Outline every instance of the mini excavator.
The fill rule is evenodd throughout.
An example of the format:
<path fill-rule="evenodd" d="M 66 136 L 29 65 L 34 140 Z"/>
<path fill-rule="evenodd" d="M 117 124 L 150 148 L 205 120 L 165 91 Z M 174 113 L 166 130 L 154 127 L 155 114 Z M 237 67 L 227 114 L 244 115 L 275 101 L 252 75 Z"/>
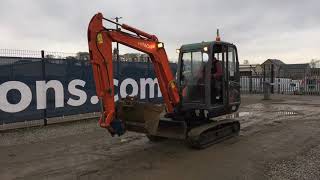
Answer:
<path fill-rule="evenodd" d="M 237 111 L 240 105 L 240 85 L 239 66 L 237 49 L 235 45 L 231 43 L 220 41 L 219 30 L 217 30 L 217 36 L 215 41 L 204 42 L 182 45 L 177 51 L 179 54 L 179 58 L 176 76 L 173 75 L 163 43 L 154 35 L 145 32 L 128 25 L 119 23 L 103 17 L 102 13 L 98 13 L 92 17 L 87 31 L 90 59 L 92 66 L 96 88 L 96 92 L 101 104 L 101 116 L 98 124 L 109 131 L 112 136 L 117 135 L 121 136 L 127 131 L 131 131 L 145 133 L 150 141 L 159 141 L 167 138 L 180 139 L 184 140 L 192 147 L 200 149 L 238 135 L 240 130 L 240 123 L 235 119 L 228 119 L 216 120 L 216 117 L 232 113 Z M 116 102 L 114 100 L 115 89 L 113 79 L 112 42 L 116 42 L 142 52 L 148 54 L 151 60 L 163 98 L 164 104 L 154 104 L 137 101 L 135 97 L 126 97 Z M 121 28 L 111 29 L 106 28 L 102 23 L 107 22 L 118 25 Z"/>

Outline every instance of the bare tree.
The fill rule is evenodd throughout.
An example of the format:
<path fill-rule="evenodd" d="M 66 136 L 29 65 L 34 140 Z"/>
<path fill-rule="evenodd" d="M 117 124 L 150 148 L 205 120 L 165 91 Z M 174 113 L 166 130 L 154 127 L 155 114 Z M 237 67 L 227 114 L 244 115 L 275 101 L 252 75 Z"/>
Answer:
<path fill-rule="evenodd" d="M 317 64 L 318 62 L 319 64 L 320 60 L 314 59 L 312 59 L 310 63 L 309 63 L 311 68 L 317 68 Z"/>

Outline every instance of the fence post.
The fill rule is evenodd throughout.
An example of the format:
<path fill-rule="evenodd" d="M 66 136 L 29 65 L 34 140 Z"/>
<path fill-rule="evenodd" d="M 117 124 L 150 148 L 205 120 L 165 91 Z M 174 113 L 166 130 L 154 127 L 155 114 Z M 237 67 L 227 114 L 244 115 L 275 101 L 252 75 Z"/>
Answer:
<path fill-rule="evenodd" d="M 150 76 L 150 66 L 151 60 L 150 62 L 150 58 L 148 55 L 147 62 L 147 78 L 151 77 Z M 147 87 L 147 85 L 145 89 L 147 98 L 146 97 L 148 103 L 149 101 L 150 103 L 150 86 Z"/>
<path fill-rule="evenodd" d="M 42 80 L 46 82 L 46 75 L 45 60 L 45 54 L 44 50 L 41 50 L 41 59 L 42 69 L 41 67 L 42 71 Z M 48 125 L 47 124 L 47 111 L 45 107 L 43 110 L 43 116 L 44 126 Z"/>
<path fill-rule="evenodd" d="M 280 94 L 280 90 L 281 86 L 280 85 L 281 81 L 280 83 L 280 77 L 278 75 L 278 84 L 277 89 L 278 87 L 277 93 Z"/>
<path fill-rule="evenodd" d="M 117 62 L 117 78 L 120 85 L 120 80 L 121 79 L 120 77 L 121 75 L 120 70 L 121 72 L 120 67 L 120 63 L 119 48 L 119 44 L 118 42 L 116 47 L 117 49 L 116 56 L 117 60 L 116 58 Z M 119 95 L 119 100 L 121 100 L 120 90 L 120 86 L 119 84 L 117 87 L 117 91 Z"/>
<path fill-rule="evenodd" d="M 281 83 L 280 85 L 281 81 L 281 77 L 284 76 L 280 74 L 283 74 L 281 72 L 282 66 L 279 66 L 276 76 L 277 79 L 278 77 L 277 84 L 277 93 L 280 94 L 281 93 L 280 89 L 281 91 Z"/>
<path fill-rule="evenodd" d="M 306 95 L 308 90 L 307 85 L 307 81 L 305 69 L 304 70 L 304 95 Z"/>
<path fill-rule="evenodd" d="M 264 88 L 266 79 L 266 67 L 264 63 L 263 68 L 263 75 L 262 88 L 262 92 L 264 92 Z"/>
<path fill-rule="evenodd" d="M 271 93 L 274 94 L 274 64 L 271 64 Z"/>
<path fill-rule="evenodd" d="M 250 72 L 249 85 L 249 92 L 251 95 L 252 91 L 252 85 L 253 87 L 252 80 L 252 65 L 250 65 Z"/>
<path fill-rule="evenodd" d="M 266 68 L 264 63 L 263 70 L 263 82 L 267 81 L 266 80 Z"/>

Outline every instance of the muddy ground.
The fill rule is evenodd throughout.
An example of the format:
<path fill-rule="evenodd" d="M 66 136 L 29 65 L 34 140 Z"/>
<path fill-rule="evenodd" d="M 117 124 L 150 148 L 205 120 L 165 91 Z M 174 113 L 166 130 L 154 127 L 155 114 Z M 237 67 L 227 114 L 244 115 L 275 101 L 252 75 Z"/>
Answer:
<path fill-rule="evenodd" d="M 107 132 L 97 126 L 96 121 L 85 121 L 5 132 L 0 134 L 0 179 L 112 179 L 162 179 L 188 179 L 192 180 L 199 179 L 313 179 L 320 179 L 320 97 L 302 96 L 272 96 L 273 100 L 262 101 L 260 96 L 242 96 L 243 102 L 238 114 L 231 115 L 240 119 L 241 125 L 241 132 L 239 137 L 233 138 L 203 150 L 190 149 L 181 141 L 168 140 L 160 143 L 151 143 L 143 134 L 129 133 L 120 138 L 111 138 Z"/>

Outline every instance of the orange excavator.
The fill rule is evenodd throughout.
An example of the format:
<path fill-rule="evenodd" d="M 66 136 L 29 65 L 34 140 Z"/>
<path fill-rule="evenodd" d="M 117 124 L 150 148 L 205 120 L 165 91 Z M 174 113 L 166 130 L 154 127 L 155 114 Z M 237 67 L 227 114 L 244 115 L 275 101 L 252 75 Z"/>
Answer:
<path fill-rule="evenodd" d="M 156 141 L 167 138 L 182 139 L 187 141 L 190 146 L 197 148 L 203 148 L 231 137 L 238 135 L 240 130 L 240 124 L 237 120 L 224 118 L 220 121 L 213 118 L 238 111 L 240 103 L 240 85 L 239 66 L 237 50 L 235 45 L 220 40 L 219 31 L 217 31 L 217 37 L 215 41 L 203 42 L 183 45 L 177 50 L 179 53 L 179 58 L 176 76 L 173 75 L 163 43 L 155 36 L 125 24 L 121 24 L 105 18 L 98 12 L 91 20 L 88 29 L 88 39 L 90 58 L 93 70 L 97 96 L 99 97 L 101 108 L 101 116 L 98 124 L 109 131 L 112 136 L 116 134 L 120 136 L 126 132 L 126 130 L 145 133 L 151 141 Z M 160 104 L 154 104 L 138 101 L 133 97 L 126 97 L 115 103 L 114 98 L 115 91 L 113 79 L 112 42 L 117 42 L 121 44 L 140 51 L 149 55 L 157 78 L 159 87 L 163 96 L 164 105 Z M 116 29 L 109 29 L 103 26 L 104 21 L 115 24 L 121 27 Z"/>

